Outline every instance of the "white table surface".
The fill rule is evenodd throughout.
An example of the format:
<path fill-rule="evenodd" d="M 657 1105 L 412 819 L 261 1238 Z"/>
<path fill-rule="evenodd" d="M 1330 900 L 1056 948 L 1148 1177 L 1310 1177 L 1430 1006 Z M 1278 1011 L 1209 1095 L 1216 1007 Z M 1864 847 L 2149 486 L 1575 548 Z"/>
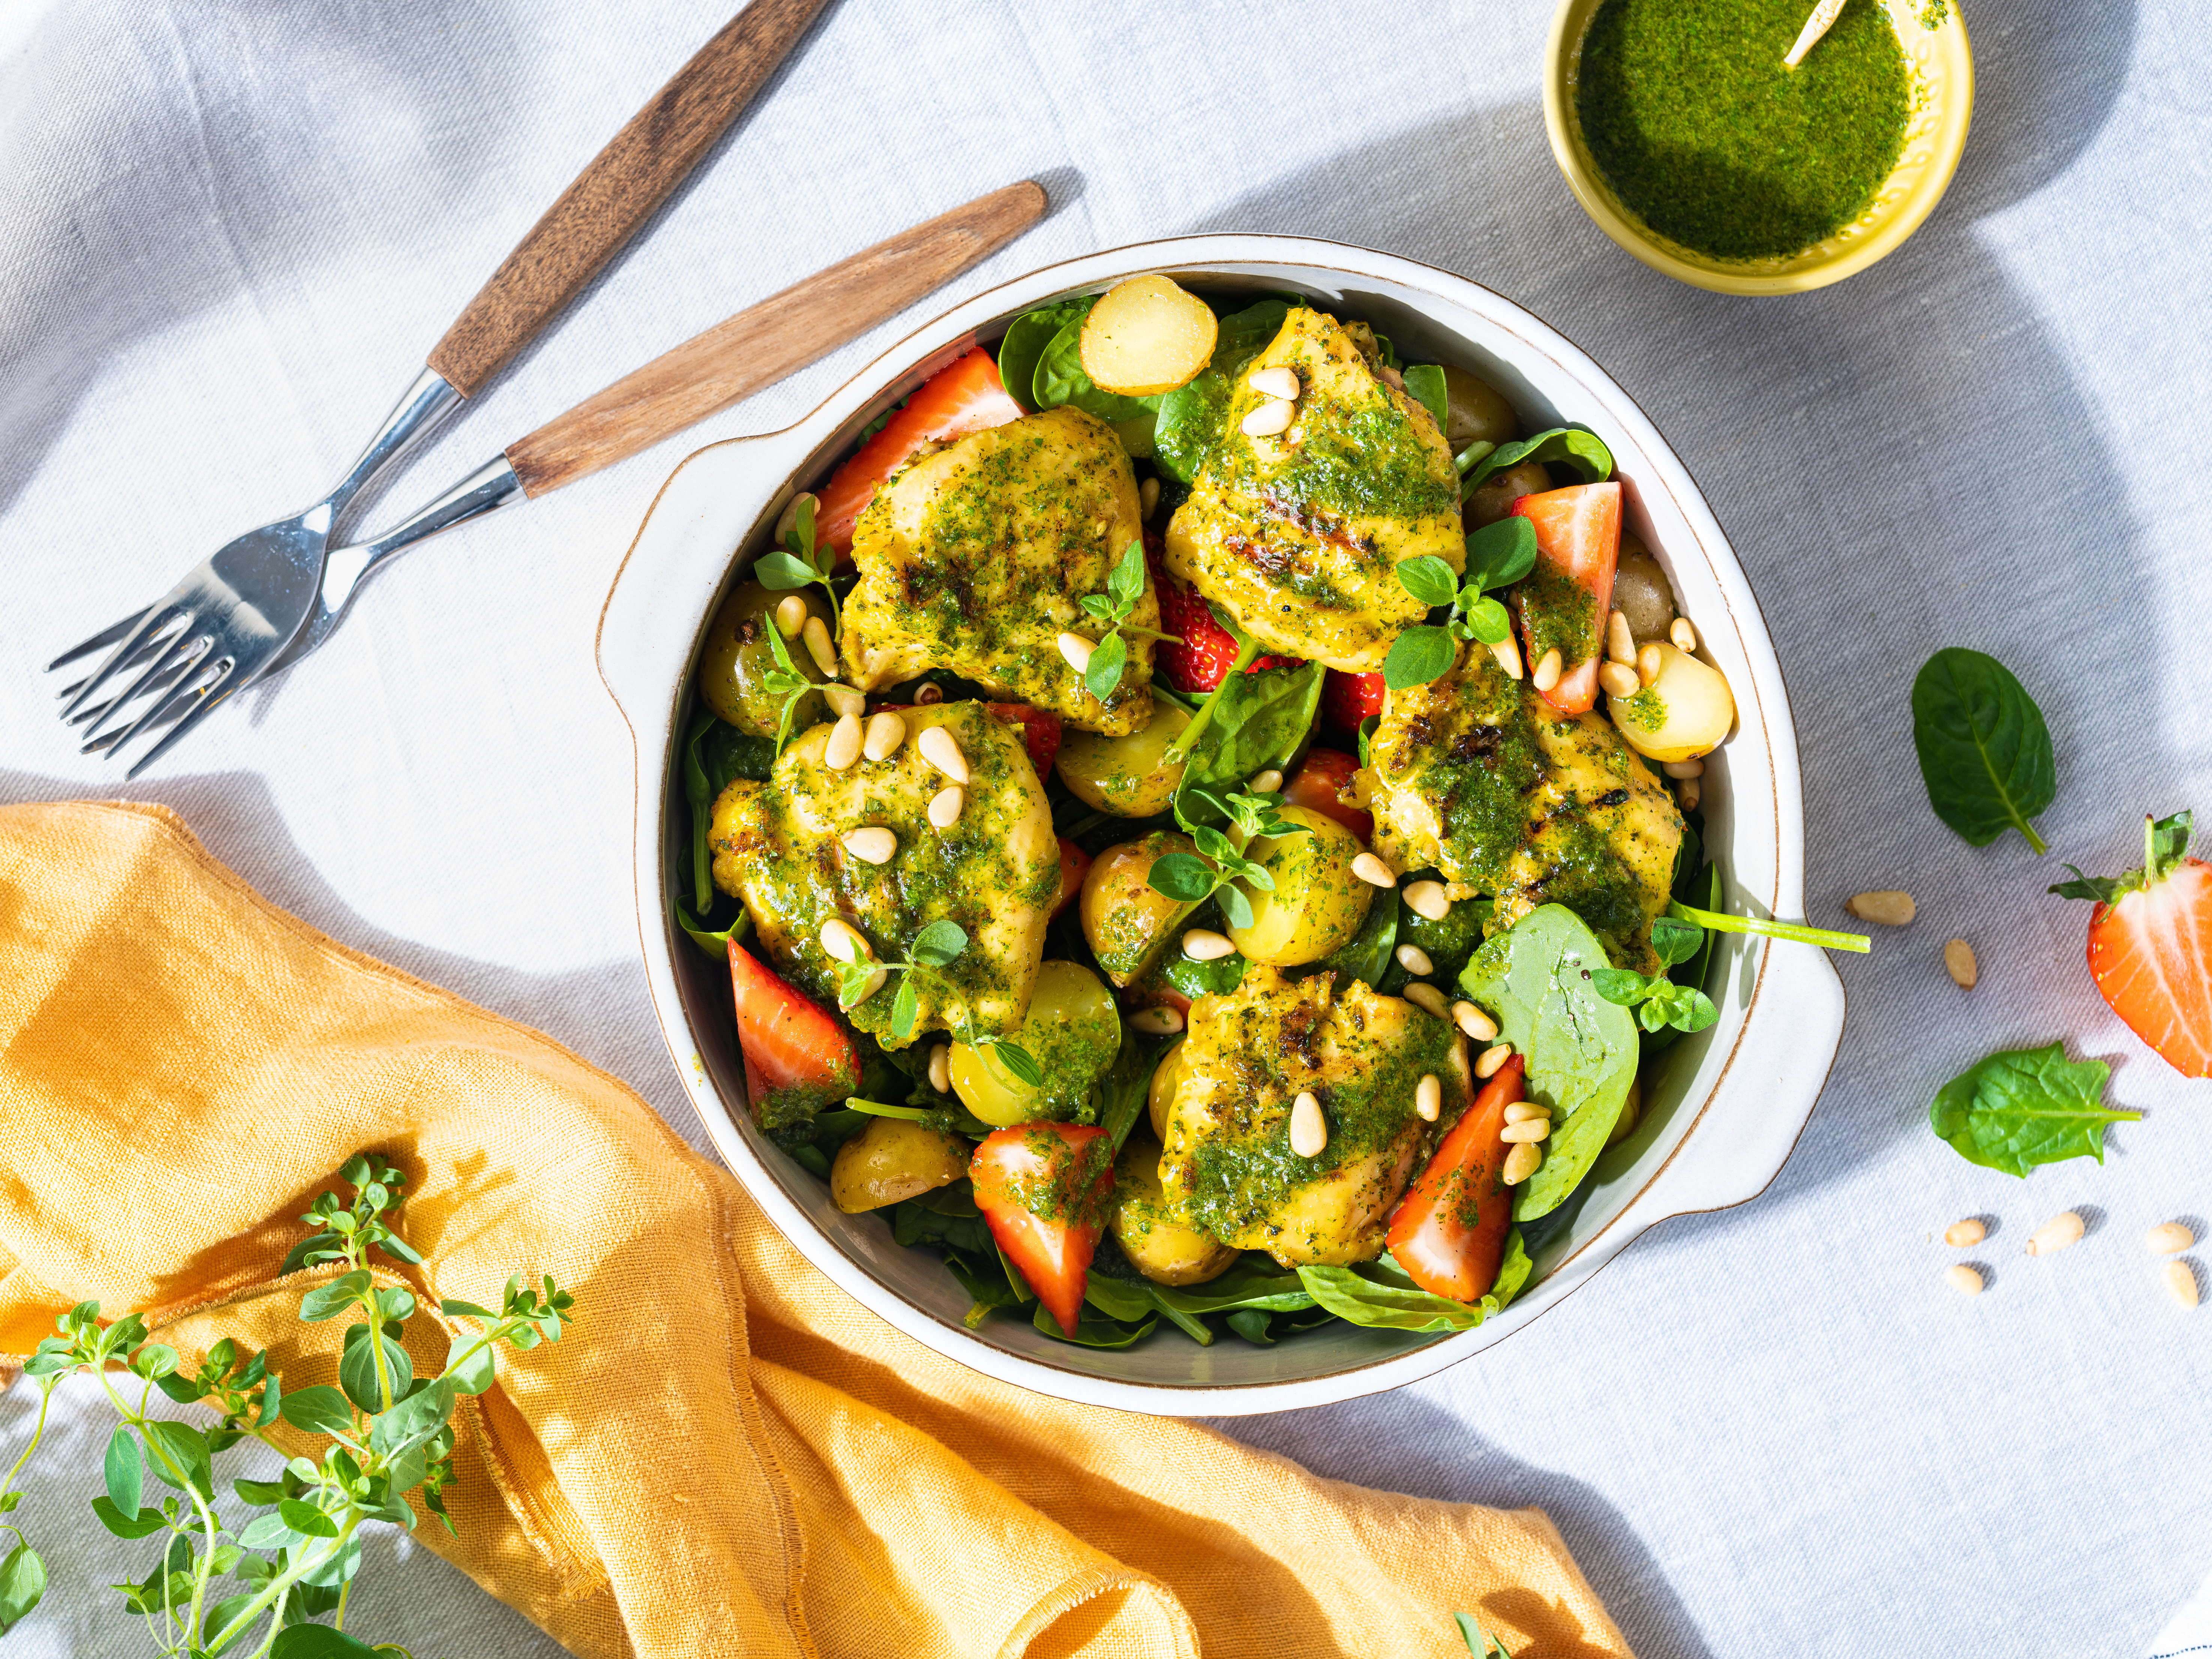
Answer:
<path fill-rule="evenodd" d="M 396 487 L 392 506 L 423 497 L 562 406 L 732 310 L 909 222 L 1025 174 L 1053 189 L 1051 220 L 946 292 L 944 303 L 1048 259 L 1193 229 L 1250 229 L 1334 236 L 1438 263 L 1520 301 L 1589 349 L 1644 404 L 1707 491 L 1759 594 L 1798 706 L 1814 921 L 1863 887 L 1909 886 L 1924 919 L 1840 966 L 1852 1016 L 1828 1090 L 1782 1177 L 1752 1206 L 1662 1225 L 1551 1316 L 1474 1362 L 1390 1397 L 1227 1426 L 1335 1476 L 1447 1498 L 1546 1507 L 1645 1659 L 1963 1652 L 2138 1656 L 2211 1565 L 2206 1312 L 2179 1313 L 2136 1242 L 2150 1223 L 2210 1212 L 2212 1086 L 2184 1085 L 2106 1013 L 2080 963 L 2086 909 L 2042 895 L 2065 859 L 2113 872 L 2134 859 L 2142 809 L 2212 808 L 2205 710 L 2212 488 L 2197 453 L 2208 410 L 2206 63 L 2194 14 L 2170 0 L 1974 5 L 1980 105 L 1950 198 L 1902 252 L 1842 286 L 1786 301 L 1719 298 L 1647 272 L 1594 230 L 1555 174 L 1540 118 L 1542 1 L 1091 6 L 841 0 L 757 110 L 642 242 Z M 119 781 L 64 738 L 36 664 L 155 592 L 226 537 L 310 499 L 343 466 L 478 282 L 595 149 L 725 16 L 733 1 L 14 0 L 0 32 L 0 798 L 113 795 Z M 662 476 L 693 446 L 794 419 L 927 309 L 652 453 L 403 561 L 311 665 L 214 719 L 133 795 L 166 801 L 264 895 L 343 940 L 543 1029 L 629 1079 L 702 1145 L 647 1006 L 628 877 L 631 753 L 590 654 L 612 568 Z M 1956 641 L 1996 652 L 2041 698 L 2062 777 L 2042 861 L 2017 841 L 1968 849 L 1929 814 L 1910 748 L 1906 689 L 1929 649 Z M 2056 1038 L 2114 1062 L 2113 1098 L 2149 1115 L 2112 1134 L 2112 1157 L 2014 1179 L 1965 1164 L 1924 1127 L 1934 1087 L 1988 1050 Z M 135 1654 L 143 1632 L 97 1585 L 137 1565 L 82 1508 L 106 1425 L 74 1393 L 26 1510 L 58 1581 L 9 1656 Z M 420 1551 L 404 1571 L 374 1561 L 353 1626 L 422 1655 L 547 1656 L 550 1643 Z M 1941 1282 L 1946 1223 L 1991 1215 L 1989 1293 L 1966 1304 Z M 2070 1206 L 2092 1218 L 2085 1243 L 2048 1262 L 2020 1254 L 2034 1224 Z M 1937 957 L 1954 932 L 1980 951 L 1981 988 L 1957 992 Z M 30 1389 L 0 1399 L 0 1450 L 21 1443 Z"/>

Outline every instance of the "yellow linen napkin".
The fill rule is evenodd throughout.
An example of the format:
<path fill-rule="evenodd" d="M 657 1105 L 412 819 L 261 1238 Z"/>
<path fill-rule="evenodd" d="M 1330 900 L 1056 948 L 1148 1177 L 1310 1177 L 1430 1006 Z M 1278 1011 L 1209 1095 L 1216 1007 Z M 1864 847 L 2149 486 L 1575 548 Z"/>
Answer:
<path fill-rule="evenodd" d="M 403 1275 L 421 1297 L 494 1300 L 510 1271 L 552 1274 L 578 1298 L 566 1340 L 502 1359 L 500 1384 L 460 1412 L 453 1540 L 434 1526 L 416 1534 L 586 1659 L 631 1656 L 1197 1656 L 1449 1655 L 1462 1650 L 1448 1613 L 1474 1612 L 1519 1655 L 1595 1659 L 1628 1650 L 1545 1515 L 1434 1502 L 1332 1483 L 1198 1426 L 1055 1401 L 975 1375 L 899 1334 L 841 1292 L 785 1242 L 728 1173 L 692 1153 L 639 1097 L 544 1036 L 356 954 L 264 902 L 161 807 L 67 804 L 0 808 L 0 1358 L 26 1354 L 70 1304 L 96 1297 L 110 1317 L 137 1309 L 188 1353 L 234 1332 L 296 1386 L 331 1378 L 337 1331 L 296 1320 L 303 1275 L 273 1280 L 304 1205 L 356 1151 L 376 1151 L 408 1174 L 400 1229 L 427 1260 Z M 434 1316 L 410 1322 L 422 1362 L 441 1363 Z"/>

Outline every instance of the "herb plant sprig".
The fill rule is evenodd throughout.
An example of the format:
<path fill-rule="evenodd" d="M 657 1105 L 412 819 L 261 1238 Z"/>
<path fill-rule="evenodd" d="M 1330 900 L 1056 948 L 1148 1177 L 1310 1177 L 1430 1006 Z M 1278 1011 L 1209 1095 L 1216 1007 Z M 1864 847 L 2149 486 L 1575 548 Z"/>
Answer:
<path fill-rule="evenodd" d="M 1443 559 L 1432 554 L 1402 562 L 1395 568 L 1402 587 L 1429 607 L 1449 606 L 1451 611 L 1444 623 L 1407 628 L 1394 642 L 1382 666 L 1386 687 L 1397 690 L 1433 681 L 1449 669 L 1462 640 L 1494 647 L 1509 638 L 1512 622 L 1503 604 L 1487 594 L 1525 579 L 1534 569 L 1539 551 L 1534 525 L 1517 514 L 1485 526 L 1466 538 L 1466 573 L 1463 579 Z"/>
<path fill-rule="evenodd" d="M 802 493 L 797 499 L 793 528 L 785 534 L 783 550 L 766 552 L 755 563 L 753 574 L 764 588 L 776 592 L 796 591 L 813 583 L 821 586 L 828 596 L 832 612 L 831 629 L 833 635 L 842 632 L 841 603 L 831 580 L 836 564 L 836 548 L 824 544 L 817 547 L 816 535 L 817 500 L 812 495 Z"/>
<path fill-rule="evenodd" d="M 870 987 L 878 971 L 897 973 L 901 979 L 892 1003 L 891 1034 L 902 1042 L 913 1036 L 919 1019 L 919 995 L 913 975 L 917 972 L 934 972 L 948 966 L 963 954 L 971 940 L 964 929 L 949 919 L 939 918 L 920 930 L 909 948 L 909 958 L 884 960 L 872 956 L 836 963 L 840 1008 L 850 1010 L 872 995 Z M 1042 1085 L 1042 1069 L 1024 1048 L 1005 1038 L 975 1032 L 972 1013 L 962 1000 L 957 1040 L 972 1048 L 992 1048 L 1010 1073 L 1025 1085 L 1034 1087 Z"/>
<path fill-rule="evenodd" d="M 1109 577 L 1108 593 L 1085 595 L 1079 604 L 1089 615 L 1108 624 L 1109 631 L 1095 644 L 1083 675 L 1086 689 L 1102 703 L 1106 702 L 1121 682 L 1128 657 L 1125 634 L 1179 642 L 1178 637 L 1135 625 L 1127 620 L 1144 591 L 1147 574 L 1140 539 L 1131 543 Z"/>
<path fill-rule="evenodd" d="M 1213 825 L 1186 825 L 1197 854 L 1170 853 L 1154 861 L 1147 878 L 1150 887 L 1180 902 L 1195 904 L 1217 896 L 1224 917 L 1231 927 L 1252 927 L 1255 916 L 1249 896 L 1237 883 L 1272 893 L 1274 878 L 1264 866 L 1245 858 L 1230 836 Z M 1248 839 L 1311 833 L 1307 827 L 1282 819 L 1279 811 L 1283 799 L 1279 793 L 1237 793 L 1213 798 Z"/>
<path fill-rule="evenodd" d="M 1651 942 L 1663 965 L 1660 975 L 1646 975 L 1632 969 L 1605 968 L 1591 972 L 1593 988 L 1606 1001 L 1632 1009 L 1644 1030 L 1655 1033 L 1668 1027 L 1686 1033 L 1704 1030 L 1716 1022 L 1718 1010 L 1701 988 L 1674 982 L 1662 970 L 1695 957 L 1703 946 L 1704 929 L 1681 920 L 1662 915 L 1652 925 Z"/>

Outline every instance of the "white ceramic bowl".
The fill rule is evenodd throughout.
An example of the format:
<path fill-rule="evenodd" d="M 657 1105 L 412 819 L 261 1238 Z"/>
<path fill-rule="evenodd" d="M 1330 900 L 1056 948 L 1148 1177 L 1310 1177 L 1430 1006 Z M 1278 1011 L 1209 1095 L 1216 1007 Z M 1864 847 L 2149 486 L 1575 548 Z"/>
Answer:
<path fill-rule="evenodd" d="M 672 809 L 671 785 L 690 677 L 709 617 L 796 490 L 818 482 L 866 423 L 945 362 L 1035 306 L 1155 270 L 1203 290 L 1298 290 L 1328 309 L 1369 319 L 1411 360 L 1457 362 L 1485 376 L 1516 403 L 1529 430 L 1571 420 L 1595 429 L 1616 456 L 1632 526 L 1659 556 L 1739 705 L 1740 730 L 1708 767 L 1703 790 L 1709 845 L 1727 874 L 1727 908 L 1792 919 L 1802 915 L 1802 819 L 1798 761 L 1784 681 L 1750 588 L 1697 487 L 1644 416 L 1591 359 L 1519 307 L 1458 276 L 1398 258 L 1316 240 L 1212 234 L 1143 244 L 1045 268 L 976 297 L 921 329 L 788 429 L 714 444 L 687 458 L 661 488 L 617 576 L 601 620 L 598 660 L 636 743 L 635 890 L 651 994 L 678 1070 L 720 1155 L 801 1252 L 854 1297 L 918 1340 L 986 1374 L 1049 1395 L 1154 1413 L 1217 1416 L 1308 1407 L 1395 1388 L 1482 1352 L 1555 1305 L 1646 1229 L 1668 1217 L 1743 1203 L 1767 1186 L 1795 1145 L 1831 1065 L 1844 1022 L 1840 981 L 1818 949 L 1722 936 L 1711 985 L 1719 1022 L 1674 1048 L 1634 1133 L 1603 1157 L 1574 1222 L 1538 1249 L 1532 1282 L 1502 1316 L 1459 1335 L 1419 1335 L 1332 1326 L 1262 1348 L 1228 1334 L 1205 1349 L 1168 1330 L 1123 1352 L 1054 1343 L 1012 1317 L 961 1327 L 969 1298 L 931 1253 L 896 1246 L 883 1218 L 838 1212 L 823 1184 L 764 1140 L 748 1112 L 723 970 L 673 925 L 667 881 L 689 866 L 684 811 Z"/>

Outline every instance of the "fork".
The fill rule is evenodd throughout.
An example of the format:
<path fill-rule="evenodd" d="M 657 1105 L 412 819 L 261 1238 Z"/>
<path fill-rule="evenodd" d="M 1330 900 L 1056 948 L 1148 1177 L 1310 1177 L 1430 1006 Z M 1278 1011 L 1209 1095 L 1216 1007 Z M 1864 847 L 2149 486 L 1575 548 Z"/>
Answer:
<path fill-rule="evenodd" d="M 60 692 L 64 722 L 88 726 L 82 753 L 117 750 L 143 732 L 173 722 L 128 774 L 134 777 L 220 703 L 266 673 L 314 616 L 332 534 L 354 497 L 425 438 L 545 327 L 690 174 L 803 35 L 828 0 L 753 0 L 704 46 L 604 148 L 507 257 L 431 352 L 427 365 L 348 473 L 315 505 L 238 537 L 191 571 L 163 597 L 72 647 L 48 665 L 49 673 L 108 648 L 95 669 Z M 137 676 L 103 702 L 94 700 L 130 670 Z"/>

